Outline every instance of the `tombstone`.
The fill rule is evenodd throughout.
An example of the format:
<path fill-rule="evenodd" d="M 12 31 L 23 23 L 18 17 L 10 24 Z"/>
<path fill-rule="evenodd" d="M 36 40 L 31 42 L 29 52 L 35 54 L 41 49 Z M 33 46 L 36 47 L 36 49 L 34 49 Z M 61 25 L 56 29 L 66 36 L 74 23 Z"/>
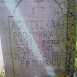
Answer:
<path fill-rule="evenodd" d="M 66 43 L 67 23 L 67 11 L 66 6 L 65 6 L 67 2 L 64 0 L 19 0 L 0 0 L 0 25 L 0 32 L 2 43 L 2 48 L 4 63 L 5 67 L 6 77 L 56 77 L 58 76 L 65 77 L 66 52 L 66 46 L 65 41 Z"/>

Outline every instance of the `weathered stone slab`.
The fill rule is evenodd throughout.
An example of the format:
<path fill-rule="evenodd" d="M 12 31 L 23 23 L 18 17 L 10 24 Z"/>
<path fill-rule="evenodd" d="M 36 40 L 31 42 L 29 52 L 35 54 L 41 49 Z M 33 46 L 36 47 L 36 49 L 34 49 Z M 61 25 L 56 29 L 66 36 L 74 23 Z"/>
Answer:
<path fill-rule="evenodd" d="M 1 25 L 0 26 L 0 32 L 2 40 L 2 49 L 4 57 L 5 69 L 6 73 L 6 77 L 50 77 L 58 75 L 57 71 L 63 74 L 65 71 L 66 53 L 66 46 L 65 46 L 67 25 L 66 18 L 67 17 L 66 14 L 67 14 L 65 4 L 66 6 L 66 4 L 65 0 L 19 0 L 21 1 L 17 0 L 5 0 L 0 2 L 1 6 L 0 11 L 1 11 L 0 20 Z"/>

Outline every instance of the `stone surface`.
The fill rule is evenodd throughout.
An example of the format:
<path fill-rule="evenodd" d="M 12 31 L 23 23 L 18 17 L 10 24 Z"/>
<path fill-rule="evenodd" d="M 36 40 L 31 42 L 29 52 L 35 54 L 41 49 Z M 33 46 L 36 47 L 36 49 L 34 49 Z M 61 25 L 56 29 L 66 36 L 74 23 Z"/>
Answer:
<path fill-rule="evenodd" d="M 2 43 L 2 49 L 4 60 L 6 75 L 6 77 L 49 77 L 56 76 L 56 72 L 59 71 L 59 70 L 64 72 L 65 70 L 66 51 L 65 45 L 66 31 L 66 19 L 64 18 L 66 13 L 65 0 L 19 0 L 6 0 L 2 1 L 0 0 L 0 25 L 0 32 Z"/>

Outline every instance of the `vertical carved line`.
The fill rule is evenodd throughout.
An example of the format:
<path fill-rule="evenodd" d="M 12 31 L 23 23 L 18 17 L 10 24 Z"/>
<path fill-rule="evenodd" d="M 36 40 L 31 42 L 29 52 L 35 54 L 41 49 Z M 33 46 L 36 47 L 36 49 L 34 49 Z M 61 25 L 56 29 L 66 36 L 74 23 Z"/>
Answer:
<path fill-rule="evenodd" d="M 12 16 L 8 16 L 8 21 L 9 31 L 10 39 L 10 43 L 11 55 L 12 60 L 13 72 L 14 77 L 15 77 L 15 73 L 14 66 L 14 61 L 13 56 L 12 45 L 11 40 L 12 42 L 11 38 L 11 34 L 10 27 L 10 22 L 9 24 L 10 20 L 9 22 L 10 18 L 10 17 L 14 17 Z"/>

